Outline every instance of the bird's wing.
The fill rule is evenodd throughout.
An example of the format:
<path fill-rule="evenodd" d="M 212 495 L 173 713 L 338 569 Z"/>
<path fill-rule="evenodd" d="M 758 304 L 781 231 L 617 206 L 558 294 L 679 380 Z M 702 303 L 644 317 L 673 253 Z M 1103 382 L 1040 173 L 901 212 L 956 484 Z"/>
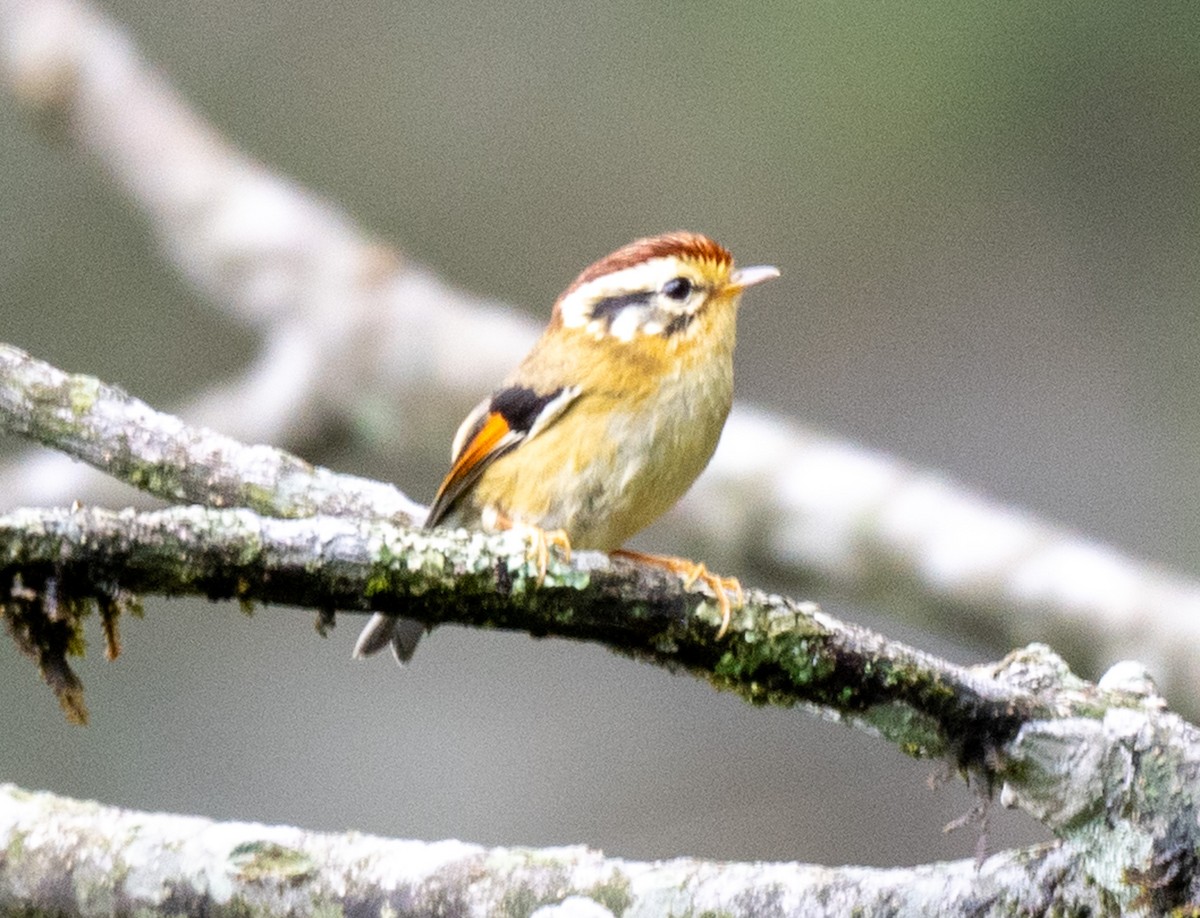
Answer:
<path fill-rule="evenodd" d="M 577 399 L 581 391 L 579 386 L 563 387 L 543 393 L 530 388 L 513 385 L 500 390 L 479 404 L 462 423 L 454 439 L 452 467 L 439 488 L 426 520 L 426 527 L 436 526 L 464 494 L 468 492 L 488 466 L 497 459 L 547 428 Z"/>

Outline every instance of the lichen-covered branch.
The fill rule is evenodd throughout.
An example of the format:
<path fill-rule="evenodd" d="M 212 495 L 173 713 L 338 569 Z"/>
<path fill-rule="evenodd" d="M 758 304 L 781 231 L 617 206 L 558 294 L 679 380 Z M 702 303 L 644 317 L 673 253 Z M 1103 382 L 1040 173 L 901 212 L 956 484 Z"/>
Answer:
<path fill-rule="evenodd" d="M 727 636 L 717 641 L 720 615 L 713 599 L 689 592 L 673 574 L 587 551 L 571 559 L 552 557 L 541 583 L 527 538 L 517 533 L 431 532 L 378 521 L 320 516 L 294 520 L 261 517 L 248 510 L 181 507 L 157 511 L 23 510 L 0 519 L 0 616 L 52 681 L 72 678 L 64 662 L 79 640 L 80 617 L 96 602 L 110 620 L 130 593 L 188 594 L 316 607 L 325 626 L 335 610 L 400 612 L 432 624 L 454 621 L 594 641 L 670 668 L 691 672 L 757 703 L 804 704 L 879 733 L 912 755 L 947 757 L 971 776 L 985 797 L 999 786 L 1001 801 L 1026 810 L 1057 834 L 1064 847 L 1005 855 L 994 864 L 1013 885 L 1000 893 L 982 880 L 973 895 L 989 889 L 984 912 L 1037 894 L 1049 909 L 1086 906 L 1097 914 L 1155 914 L 1200 902 L 1196 850 L 1200 850 L 1200 733 L 1167 709 L 1145 672 L 1131 663 L 1116 667 L 1096 686 L 1078 679 L 1045 647 L 1033 646 L 991 666 L 962 668 L 824 615 L 813 606 L 750 590 Z M 940 914 L 978 913 L 979 899 L 947 900 Z M 917 883 L 907 894 L 920 896 L 921 875 L 898 871 L 863 874 Z M 953 889 L 960 868 L 949 866 L 945 879 Z M 296 853 L 287 845 L 282 860 L 292 864 Z"/>
<path fill-rule="evenodd" d="M 54 661 L 56 675 L 68 651 L 78 644 L 78 627 L 90 601 L 106 601 L 115 593 L 193 595 L 337 610 L 397 612 L 433 624 L 452 622 L 603 642 L 614 649 L 698 674 L 757 703 L 814 704 L 879 730 L 916 755 L 951 755 L 961 765 L 977 768 L 1037 709 L 1032 699 L 977 674 L 824 615 L 813 606 L 749 590 L 726 638 L 715 640 L 721 617 L 714 599 L 686 590 L 680 579 L 659 569 L 592 552 L 579 552 L 570 562 L 552 557 L 542 582 L 528 536 L 520 533 L 432 532 L 371 520 L 319 516 L 296 520 L 262 517 L 250 511 L 181 507 L 158 511 L 21 510 L 0 518 L 0 611 L 28 648 L 40 634 L 51 649 L 33 655 Z"/>
<path fill-rule="evenodd" d="M 210 596 L 356 610 L 392 608 L 431 622 L 465 619 L 468 623 L 502 625 L 514 590 L 523 595 L 530 576 L 525 544 L 519 544 L 519 557 L 489 555 L 481 536 L 470 537 L 465 546 L 438 535 L 388 527 L 375 519 L 412 520 L 395 489 L 326 472 L 264 447 L 248 448 L 208 431 L 192 429 L 95 380 L 64 374 L 12 348 L 0 347 L 0 422 L 168 499 L 247 507 L 262 513 L 215 513 L 192 507 L 150 514 L 88 510 L 21 511 L 0 520 L 0 567 L 40 604 L 50 583 L 59 606 L 78 596 L 96 600 L 98 583 L 137 593 L 201 592 Z M 844 625 L 818 625 L 819 614 L 776 599 L 752 598 L 739 618 L 747 632 L 717 652 L 688 626 L 680 626 L 684 597 L 675 578 L 658 578 L 661 593 L 641 595 L 614 587 L 608 563 L 588 569 L 581 585 L 571 568 L 552 569 L 521 626 L 534 631 L 595 639 L 691 668 L 756 700 L 822 702 L 847 713 L 870 712 L 886 727 L 900 722 L 890 708 L 908 690 L 926 696 L 915 712 L 962 721 L 949 733 L 935 723 L 932 736 L 895 736 L 913 750 L 953 751 L 964 761 L 978 760 L 1002 729 L 993 721 L 980 733 L 969 710 L 986 695 L 959 669 L 945 687 L 946 663 L 924 686 L 914 677 L 929 660 Z M 29 620 L 29 606 L 16 595 L 6 618 L 73 716 L 83 718 L 82 694 L 64 658 L 76 637 L 63 614 L 53 629 Z M 630 602 L 639 604 L 635 629 L 626 621 Z M 464 571 L 483 575 L 482 582 L 461 578 Z M 934 712 L 932 701 L 959 706 Z M 473 608 L 459 602 L 465 595 L 479 601 Z M 290 526 L 281 517 L 309 517 Z M 555 592 L 559 580 L 571 589 Z"/>
<path fill-rule="evenodd" d="M 685 858 L 656 862 L 628 861 L 578 846 L 548 849 L 488 848 L 456 841 L 425 842 L 309 832 L 290 827 L 216 822 L 194 817 L 128 811 L 0 785 L 0 871 L 0 911 L 68 916 L 102 914 L 243 916 L 400 915 L 533 915 L 558 918 L 656 918 L 663 915 L 721 915 L 734 918 L 842 916 L 856 914 L 1004 916 L 1048 913 L 1053 904 L 1069 901 L 1079 914 L 1106 915 L 1104 891 L 1081 884 L 1069 850 L 1048 848 L 995 855 L 979 866 L 969 861 L 906 869 L 831 868 L 784 863 L 728 864 Z"/>
<path fill-rule="evenodd" d="M 990 753 L 1005 802 L 1032 812 L 1059 835 L 1059 844 L 993 855 L 982 860 L 883 870 L 780 864 L 723 864 L 684 859 L 646 864 L 608 858 L 590 849 L 486 849 L 457 842 L 428 843 L 312 833 L 297 829 L 124 811 L 0 786 L 0 910 L 44 910 L 67 916 L 111 912 L 295 915 L 342 914 L 544 914 L 548 918 L 685 914 L 812 916 L 863 914 L 986 916 L 1069 914 L 1124 916 L 1192 915 L 1200 900 L 1197 866 L 1200 740 L 1195 729 L 1170 712 L 1134 667 L 1119 667 L 1096 687 L 1076 680 L 1046 648 L 1032 648 L 997 665 L 987 677 L 1001 693 L 1038 696 L 1041 711 Z"/>
<path fill-rule="evenodd" d="M 271 516 L 292 518 L 318 514 L 386 518 L 409 523 L 424 516 L 424 509 L 390 485 L 318 468 L 273 447 L 245 445 L 208 429 L 186 426 L 178 418 L 157 411 L 122 391 L 87 376 L 66 374 L 8 345 L 0 344 L 0 427 L 37 441 L 164 500 L 216 507 L 246 507 Z"/>
<path fill-rule="evenodd" d="M 80 0 L 0 0 L 0 64 L 9 94 L 104 168 L 147 219 L 168 260 L 219 308 L 262 331 L 263 349 L 245 374 L 198 395 L 183 415 L 248 442 L 269 442 L 311 455 L 328 426 L 386 431 L 389 452 L 418 449 L 443 461 L 448 422 L 501 380 L 536 334 L 537 324 L 492 301 L 466 294 L 370 238 L 341 210 L 244 155 L 195 113 L 118 27 Z M 771 572 L 952 623 L 981 620 L 1012 645 L 1052 633 L 1058 643 L 1087 634 L 1066 649 L 1077 663 L 1098 668 L 1127 654 L 1153 661 L 1164 685 L 1179 697 L 1197 698 L 1200 584 L 983 497 L 935 473 L 805 428 L 792 420 L 737 406 L 712 465 L 665 526 L 703 555 L 738 555 L 737 570 L 772 568 Z M 61 457 L 38 455 L 0 469 L 0 491 L 6 506 L 97 501 L 106 481 Z"/>

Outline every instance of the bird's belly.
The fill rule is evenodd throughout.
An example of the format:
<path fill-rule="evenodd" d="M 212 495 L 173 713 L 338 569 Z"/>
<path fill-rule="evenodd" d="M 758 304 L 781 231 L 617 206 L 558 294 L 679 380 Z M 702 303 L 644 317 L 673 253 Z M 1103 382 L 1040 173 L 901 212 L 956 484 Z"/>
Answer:
<path fill-rule="evenodd" d="M 476 508 L 492 507 L 514 522 L 550 530 L 563 529 L 574 547 L 612 551 L 672 507 L 706 466 L 719 438 L 731 401 L 731 385 L 685 386 L 675 380 L 666 380 L 651 411 L 627 411 L 598 395 L 582 399 L 563 419 L 494 463 L 472 494 Z"/>

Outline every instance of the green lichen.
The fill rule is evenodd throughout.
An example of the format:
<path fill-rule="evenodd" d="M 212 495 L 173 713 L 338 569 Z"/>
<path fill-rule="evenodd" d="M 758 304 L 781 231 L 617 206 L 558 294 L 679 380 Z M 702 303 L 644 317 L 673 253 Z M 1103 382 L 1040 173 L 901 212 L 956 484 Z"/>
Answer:
<path fill-rule="evenodd" d="M 588 588 L 591 582 L 589 571 L 579 570 L 565 563 L 553 562 L 548 566 L 542 585 L 546 587 L 561 587 L 576 590 L 583 590 Z"/>
<path fill-rule="evenodd" d="M 182 472 L 178 467 L 168 463 L 146 463 L 130 459 L 120 472 L 120 476 L 129 484 L 139 489 L 166 499 L 179 501 L 187 498 L 187 491 L 182 480 Z"/>
<path fill-rule="evenodd" d="M 69 380 L 67 392 L 67 400 L 74 418 L 79 418 L 92 410 L 101 393 L 101 382 L 96 378 L 84 376 L 72 376 Z"/>
<path fill-rule="evenodd" d="M 871 707 L 862 715 L 864 721 L 876 729 L 885 738 L 899 745 L 906 754 L 916 758 L 929 758 L 943 754 L 946 750 L 937 723 L 932 717 L 901 704 L 893 703 Z"/>
<path fill-rule="evenodd" d="M 1180 774 L 1184 773 L 1182 763 L 1173 755 L 1167 755 L 1162 748 L 1151 748 L 1144 751 L 1137 759 L 1137 781 L 1134 789 L 1138 796 L 1140 808 L 1149 812 L 1157 811 L 1163 808 L 1163 802 L 1171 800 L 1184 793 L 1188 794 L 1194 802 L 1196 793 L 1191 787 L 1180 787 Z"/>
<path fill-rule="evenodd" d="M 379 566 L 373 566 L 368 574 L 364 588 L 364 594 L 367 598 L 389 593 L 391 589 L 391 576 L 387 569 L 380 570 Z"/>
<path fill-rule="evenodd" d="M 432 548 L 418 551 L 404 545 L 396 546 L 381 543 L 377 551 L 376 560 L 371 566 L 367 575 L 364 592 L 367 597 L 380 596 L 392 596 L 404 593 L 414 597 L 430 590 L 431 585 L 447 578 L 447 557 L 443 552 Z"/>
<path fill-rule="evenodd" d="M 278 488 L 243 481 L 240 485 L 238 499 L 240 505 L 264 514 L 285 518 L 296 518 L 306 515 L 298 509 L 283 502 Z M 221 502 L 214 499 L 213 506 L 221 506 Z"/>
<path fill-rule="evenodd" d="M 317 866 L 308 853 L 273 842 L 263 841 L 254 841 L 240 844 L 233 848 L 228 859 L 237 870 L 239 879 L 245 882 L 258 883 L 271 881 L 297 885 L 312 878 L 317 873 Z"/>
<path fill-rule="evenodd" d="M 527 918 L 542 906 L 559 903 L 563 897 L 561 893 L 549 894 L 539 892 L 527 884 L 508 889 L 499 903 L 498 915 L 504 918 Z"/>
<path fill-rule="evenodd" d="M 14 831 L 5 851 L 5 860 L 9 865 L 14 866 L 23 858 L 25 851 L 25 840 L 28 833 L 20 831 Z"/>
<path fill-rule="evenodd" d="M 820 641 L 799 632 L 780 633 L 770 637 L 760 632 L 751 639 L 734 641 L 714 666 L 711 681 L 719 687 L 732 690 L 741 694 L 753 703 L 762 704 L 768 703 L 789 706 L 799 701 L 813 700 L 819 689 L 834 673 L 834 664 L 822 651 Z"/>
<path fill-rule="evenodd" d="M 330 902 L 319 902 L 313 903 L 311 914 L 313 918 L 342 918 L 346 913 L 337 900 Z"/>
<path fill-rule="evenodd" d="M 621 872 L 614 872 L 611 878 L 602 883 L 598 883 L 583 893 L 609 910 L 616 918 L 620 918 L 633 903 L 631 880 Z"/>

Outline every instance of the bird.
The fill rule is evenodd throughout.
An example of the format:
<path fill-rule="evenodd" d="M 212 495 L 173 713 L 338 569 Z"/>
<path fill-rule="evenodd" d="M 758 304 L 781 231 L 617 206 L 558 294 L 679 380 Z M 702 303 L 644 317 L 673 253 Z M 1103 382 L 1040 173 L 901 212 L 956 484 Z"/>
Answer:
<path fill-rule="evenodd" d="M 467 415 L 453 440 L 451 467 L 437 491 L 424 524 L 426 528 L 531 529 L 540 573 L 544 577 L 549 546 L 598 550 L 664 566 L 683 577 L 686 588 L 701 580 L 717 597 L 722 613 L 721 637 L 731 620 L 727 589 L 741 598 L 739 582 L 711 574 L 703 565 L 684 559 L 625 551 L 620 546 L 675 504 L 710 461 L 732 403 L 736 316 L 742 292 L 780 275 L 777 268 L 765 265 L 737 268 L 728 249 L 702 234 L 680 231 L 637 239 L 586 267 L 556 300 L 545 332 L 506 380 Z M 410 660 L 426 627 L 396 614 L 376 613 L 360 633 L 353 655 L 364 658 L 389 645 L 398 663 Z"/>

